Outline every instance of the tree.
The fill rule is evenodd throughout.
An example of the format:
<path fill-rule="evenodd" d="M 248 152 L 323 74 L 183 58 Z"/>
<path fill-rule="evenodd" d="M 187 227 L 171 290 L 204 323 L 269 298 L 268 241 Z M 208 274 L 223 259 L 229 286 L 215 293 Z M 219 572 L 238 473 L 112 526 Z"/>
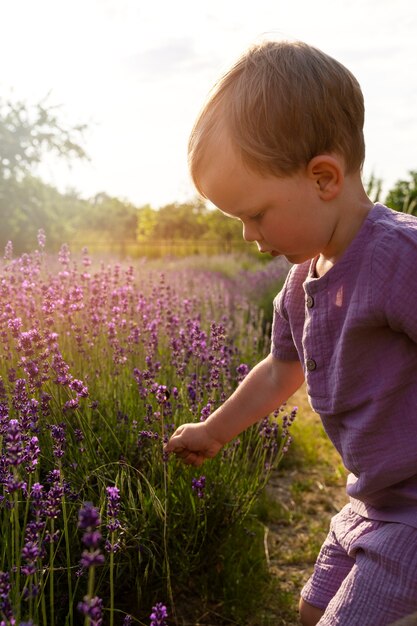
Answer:
<path fill-rule="evenodd" d="M 19 179 L 33 171 L 33 167 L 40 162 L 46 152 L 54 152 L 64 158 L 87 158 L 84 150 L 75 139 L 75 135 L 80 135 L 86 129 L 85 125 L 79 125 L 68 129 L 60 123 L 56 114 L 56 107 L 46 107 L 42 101 L 31 107 L 22 101 L 14 102 L 0 100 L 0 180 Z"/>
<path fill-rule="evenodd" d="M 393 189 L 389 191 L 385 203 L 390 207 L 398 211 L 417 215 L 417 170 L 413 170 L 409 172 L 410 180 L 398 180 Z"/>
<path fill-rule="evenodd" d="M 219 210 L 208 208 L 204 200 L 198 197 L 186 203 L 174 203 L 166 205 L 157 210 L 147 205 L 138 209 L 137 239 L 142 242 L 150 242 L 154 240 L 166 240 L 215 241 L 223 244 L 224 250 L 230 250 L 233 241 L 242 241 L 242 227 L 240 221 L 226 218 Z"/>
<path fill-rule="evenodd" d="M 138 209 L 137 218 L 137 241 L 142 242 L 149 241 L 154 235 L 154 234 L 158 219 L 158 215 L 157 211 L 148 204 L 143 206 Z"/>
<path fill-rule="evenodd" d="M 364 181 L 364 185 L 366 193 L 371 200 L 375 203 L 380 201 L 380 197 L 382 192 L 382 180 L 374 175 L 372 172 L 368 180 Z"/>
<path fill-rule="evenodd" d="M 36 167 L 48 152 L 55 153 L 61 157 L 69 159 L 87 157 L 84 149 L 78 144 L 78 138 L 86 127 L 81 125 L 70 128 L 63 125 L 58 119 L 56 108 L 48 107 L 42 102 L 30 106 L 21 101 L 13 103 L 9 101 L 0 100 L 0 244 L 4 246 L 9 239 L 13 240 L 15 251 L 19 253 L 25 250 L 32 249 L 36 242 L 37 228 L 43 228 L 51 233 L 60 233 L 61 241 L 71 230 L 71 216 L 63 215 L 63 208 L 69 208 L 65 196 L 33 175 Z M 74 205 L 71 210 L 76 211 Z"/>
<path fill-rule="evenodd" d="M 185 203 L 172 203 L 155 210 L 148 206 L 141 208 L 138 213 L 138 221 L 137 230 L 138 236 L 142 241 L 149 238 L 165 240 L 179 239 L 196 240 L 203 236 L 207 229 L 205 222 L 207 211 L 205 204 L 201 199 L 197 198 L 196 200 Z"/>

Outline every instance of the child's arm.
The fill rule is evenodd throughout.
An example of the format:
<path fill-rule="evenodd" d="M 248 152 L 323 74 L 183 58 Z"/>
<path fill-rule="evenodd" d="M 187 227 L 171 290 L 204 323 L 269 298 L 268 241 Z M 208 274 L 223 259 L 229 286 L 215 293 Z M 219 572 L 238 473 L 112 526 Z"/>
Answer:
<path fill-rule="evenodd" d="M 280 361 L 270 354 L 253 369 L 230 397 L 214 412 L 204 422 L 181 425 L 174 433 L 165 447 L 165 452 L 174 452 L 187 464 L 198 466 L 202 464 L 205 459 L 215 456 L 222 446 L 231 440 L 244 430 L 276 409 L 298 389 L 304 380 L 303 370 L 299 361 Z"/>

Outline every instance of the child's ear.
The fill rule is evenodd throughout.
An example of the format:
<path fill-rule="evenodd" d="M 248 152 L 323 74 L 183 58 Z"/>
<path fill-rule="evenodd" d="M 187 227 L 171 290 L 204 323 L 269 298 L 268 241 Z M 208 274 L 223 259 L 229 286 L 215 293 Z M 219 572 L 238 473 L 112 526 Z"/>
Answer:
<path fill-rule="evenodd" d="M 340 159 L 335 156 L 325 154 L 316 156 L 307 164 L 307 174 L 314 184 L 317 192 L 320 198 L 327 201 L 335 198 L 341 191 L 344 179 L 344 168 Z"/>

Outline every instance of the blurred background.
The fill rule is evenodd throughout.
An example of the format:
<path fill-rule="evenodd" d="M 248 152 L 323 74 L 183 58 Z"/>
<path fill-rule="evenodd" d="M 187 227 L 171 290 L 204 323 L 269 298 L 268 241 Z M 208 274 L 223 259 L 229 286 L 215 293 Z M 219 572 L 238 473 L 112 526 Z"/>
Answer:
<path fill-rule="evenodd" d="M 192 124 L 213 82 L 249 44 L 266 38 L 301 39 L 324 50 L 345 64 L 357 77 L 363 89 L 366 105 L 365 133 L 367 153 L 363 177 L 372 199 L 384 201 L 399 210 L 415 211 L 417 156 L 417 5 L 411 0 L 322 0 L 319 6 L 306 0 L 259 0 L 256 4 L 242 0 L 178 1 L 106 0 L 38 0 L 18 0 L 0 3 L 0 22 L 2 26 L 0 80 L 0 247 L 12 240 L 16 254 L 35 248 L 38 228 L 44 229 L 50 251 L 66 242 L 74 249 L 115 252 L 124 256 L 152 256 L 228 252 L 242 248 L 240 225 L 217 214 L 197 197 L 187 173 L 186 145 Z"/>

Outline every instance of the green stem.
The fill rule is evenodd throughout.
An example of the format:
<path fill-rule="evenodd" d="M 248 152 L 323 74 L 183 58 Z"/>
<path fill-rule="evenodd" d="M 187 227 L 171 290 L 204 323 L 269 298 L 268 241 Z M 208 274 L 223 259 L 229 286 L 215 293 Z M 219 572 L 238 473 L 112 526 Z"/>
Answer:
<path fill-rule="evenodd" d="M 94 566 L 93 566 L 89 568 L 88 588 L 87 597 L 87 598 L 90 602 L 93 597 L 94 593 L 95 569 Z M 86 615 L 85 618 L 84 622 L 84 626 L 90 626 L 90 619 L 88 615 Z"/>
<path fill-rule="evenodd" d="M 67 570 L 67 582 L 69 601 L 68 608 L 69 606 L 69 622 L 70 626 L 73 626 L 73 591 L 72 586 L 71 563 L 71 558 L 70 543 L 68 533 L 68 520 L 66 502 L 63 497 L 62 502 L 63 517 L 64 531 L 66 552 Z"/>
<path fill-rule="evenodd" d="M 50 569 L 49 573 L 50 593 L 50 616 L 51 622 L 50 620 L 51 625 L 55 625 L 54 602 L 54 544 L 53 540 L 54 532 L 54 520 L 52 517 L 51 522 L 50 550 Z"/>
<path fill-rule="evenodd" d="M 16 620 L 19 624 L 20 616 L 20 577 L 21 557 L 20 534 L 19 509 L 19 503 L 17 489 L 14 493 L 13 520 L 14 528 L 14 563 L 16 567 L 15 584 L 15 592 L 14 597 L 18 600 L 16 603 Z M 16 482 L 18 478 L 16 470 L 14 476 Z"/>
<path fill-rule="evenodd" d="M 115 539 L 115 534 L 113 531 L 111 534 L 111 540 L 110 563 L 110 626 L 114 626 L 114 553 L 112 547 L 114 543 Z"/>
<path fill-rule="evenodd" d="M 168 469 L 168 463 L 162 460 L 163 466 L 164 492 L 164 514 L 163 537 L 164 553 L 167 582 L 167 591 L 171 606 L 171 613 L 174 615 L 175 611 L 171 579 L 170 566 L 168 550 L 168 477 L 167 473 Z M 162 409 L 161 414 L 161 441 L 163 441 L 164 433 L 164 412 Z"/>

